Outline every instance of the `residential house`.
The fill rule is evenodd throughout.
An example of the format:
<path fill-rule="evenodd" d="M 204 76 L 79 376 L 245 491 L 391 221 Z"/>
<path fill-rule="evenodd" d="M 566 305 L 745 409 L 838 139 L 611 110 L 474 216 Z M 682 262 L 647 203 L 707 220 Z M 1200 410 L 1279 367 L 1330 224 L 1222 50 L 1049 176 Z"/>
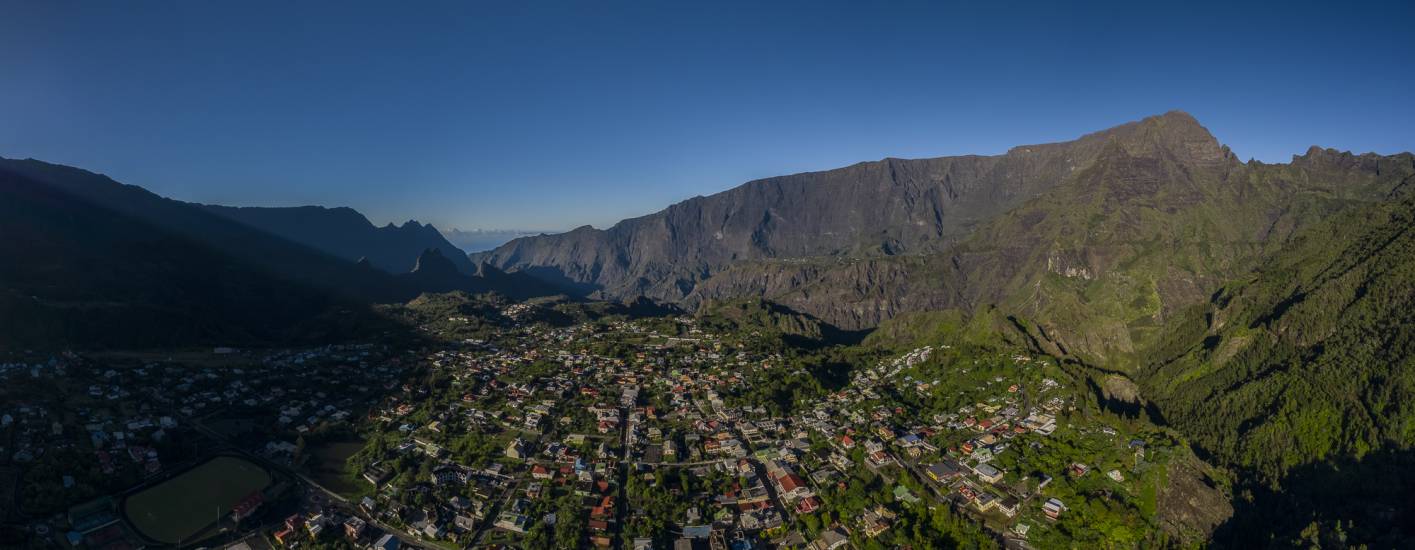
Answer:
<path fill-rule="evenodd" d="M 1043 512 L 1050 520 L 1056 520 L 1065 509 L 1065 505 L 1059 500 L 1055 498 L 1049 498 L 1043 506 Z"/>

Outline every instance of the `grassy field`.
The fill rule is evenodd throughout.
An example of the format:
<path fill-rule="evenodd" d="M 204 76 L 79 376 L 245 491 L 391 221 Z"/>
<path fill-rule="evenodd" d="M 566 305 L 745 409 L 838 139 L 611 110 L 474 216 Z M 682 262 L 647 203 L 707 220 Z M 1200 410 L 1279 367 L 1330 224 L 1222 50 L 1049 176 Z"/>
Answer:
<path fill-rule="evenodd" d="M 213 524 L 218 513 L 225 518 L 233 505 L 252 492 L 263 489 L 271 483 L 272 479 L 269 473 L 259 466 L 237 457 L 221 456 L 204 463 L 180 475 L 132 496 L 126 500 L 124 510 L 130 522 L 144 535 L 156 541 L 172 544 L 182 540 L 189 540 Z"/>
<path fill-rule="evenodd" d="M 346 464 L 348 459 L 363 448 L 364 442 L 356 440 L 326 442 L 313 446 L 311 455 L 305 467 L 310 477 L 322 486 L 349 498 L 360 496 L 373 488 L 361 479 L 350 479 Z"/>

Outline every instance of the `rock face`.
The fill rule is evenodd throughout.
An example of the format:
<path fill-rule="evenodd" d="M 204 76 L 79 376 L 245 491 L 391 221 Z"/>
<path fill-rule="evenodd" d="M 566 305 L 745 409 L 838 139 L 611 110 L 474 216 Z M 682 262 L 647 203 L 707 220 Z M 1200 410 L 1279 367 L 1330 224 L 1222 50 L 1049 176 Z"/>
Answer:
<path fill-rule="evenodd" d="M 748 297 L 769 299 L 847 329 L 867 328 L 902 312 L 946 308 L 972 310 L 992 303 L 1036 321 L 1056 346 L 1103 363 L 1130 359 L 1176 309 L 1201 301 L 1223 281 L 1251 269 L 1255 259 L 1310 222 L 1351 204 L 1380 200 L 1411 171 L 1409 156 L 1353 155 L 1315 148 L 1286 166 L 1243 163 L 1187 113 L 1171 112 L 1060 143 L 1016 147 L 1003 155 L 867 162 L 834 170 L 758 180 L 715 195 L 690 199 L 654 214 L 623 221 L 604 231 L 584 226 L 565 234 L 520 238 L 472 258 L 512 272 L 523 272 L 581 294 L 618 300 L 641 296 L 692 307 L 704 302 Z"/>
<path fill-rule="evenodd" d="M 434 248 L 430 248 L 424 250 L 418 257 L 412 270 L 413 273 L 430 276 L 450 276 L 458 273 L 456 266 L 445 256 L 438 250 Z"/>
<path fill-rule="evenodd" d="M 939 252 L 978 225 L 1048 190 L 1091 163 L 1113 139 L 1144 149 L 1147 124 L 1132 123 L 1063 143 L 1018 147 L 999 157 L 967 156 L 914 160 L 888 159 L 832 170 L 757 180 L 713 196 L 690 199 L 654 214 L 621 222 L 605 231 L 582 227 L 564 234 L 519 238 L 493 251 L 473 256 L 506 269 L 524 269 L 609 296 L 641 294 L 660 299 L 684 299 L 698 283 L 738 261 L 825 256 L 872 257 Z M 1192 136 L 1164 136 L 1187 153 L 1221 160 L 1225 154 L 1217 144 L 1191 143 Z M 1193 121 L 1185 115 L 1173 114 L 1167 117 Z"/>
<path fill-rule="evenodd" d="M 253 207 L 235 207 L 204 205 L 209 211 L 250 226 L 347 260 L 356 261 L 362 258 L 378 269 L 394 274 L 410 272 L 422 251 L 435 248 L 462 273 L 471 274 L 475 267 L 464 253 L 445 239 L 434 227 L 411 220 L 400 226 L 392 224 L 377 228 L 362 214 L 350 208 L 328 208 L 317 206 L 281 208 Z"/>
<path fill-rule="evenodd" d="M 481 276 L 474 277 L 460 272 L 455 264 L 445 256 L 436 248 L 427 248 L 418 256 L 411 271 L 398 277 L 404 280 L 409 281 L 416 287 L 425 291 L 440 292 L 459 290 L 476 292 L 490 290 Z"/>
<path fill-rule="evenodd" d="M 1160 488 L 1157 503 L 1157 518 L 1162 529 L 1171 536 L 1185 540 L 1207 540 L 1220 525 L 1234 515 L 1234 508 L 1230 496 L 1216 483 L 1210 467 L 1203 463 L 1188 450 L 1180 450 L 1181 455 L 1173 457 L 1167 467 L 1166 478 L 1168 482 Z"/>

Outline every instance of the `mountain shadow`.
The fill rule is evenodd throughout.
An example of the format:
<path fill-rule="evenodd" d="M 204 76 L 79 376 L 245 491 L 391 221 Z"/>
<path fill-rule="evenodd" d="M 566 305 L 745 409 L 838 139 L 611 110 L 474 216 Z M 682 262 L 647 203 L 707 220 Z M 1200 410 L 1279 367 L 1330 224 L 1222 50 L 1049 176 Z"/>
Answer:
<path fill-rule="evenodd" d="M 1344 548 L 1364 545 L 1369 548 L 1415 548 L 1415 469 L 1415 449 L 1384 448 L 1359 458 L 1347 457 L 1335 461 L 1313 463 L 1292 469 L 1274 487 L 1256 484 L 1239 489 L 1233 517 L 1218 528 L 1213 537 L 1214 547 L 1239 549 L 1307 547 L 1312 548 Z"/>
<path fill-rule="evenodd" d="M 0 255 L 0 318 L 12 320 L 0 334 L 0 351 L 55 348 L 78 349 L 217 346 L 268 346 L 317 344 L 379 338 L 415 338 L 404 327 L 373 312 L 366 303 L 281 276 L 181 234 L 75 197 L 56 187 L 11 171 L 0 170 Z"/>
<path fill-rule="evenodd" d="M 471 292 L 499 292 L 515 298 L 555 294 L 561 291 L 521 273 L 508 274 L 498 270 L 457 267 L 469 263 L 462 253 L 439 236 L 428 246 L 412 252 L 407 266 L 393 274 L 382 270 L 368 257 L 352 258 L 353 252 L 332 252 L 294 241 L 214 212 L 211 208 L 161 197 L 137 186 L 121 184 L 107 177 L 76 168 L 29 160 L 0 159 L 0 173 L 33 184 L 43 185 L 74 201 L 123 216 L 129 222 L 141 222 L 149 232 L 156 230 L 179 237 L 191 243 L 219 251 L 221 255 L 284 280 L 315 288 L 357 303 L 386 303 L 407 301 L 426 291 L 465 290 Z M 428 250 L 437 250 L 445 264 L 453 267 L 434 276 L 412 273 L 419 258 Z M 362 220 L 362 216 L 348 209 L 318 210 L 326 214 L 342 212 Z M 254 210 L 269 215 L 288 216 L 284 210 Z M 65 229 L 71 232 L 82 228 L 81 219 L 67 219 L 79 225 Z M 436 231 L 421 225 L 423 233 Z M 62 219 L 44 220 L 54 225 Z M 75 232 L 72 237 L 81 241 L 82 236 Z"/>
<path fill-rule="evenodd" d="M 391 224 L 381 227 L 374 226 L 364 215 L 350 208 L 330 208 L 311 206 L 281 208 L 202 205 L 208 211 L 349 261 L 367 259 L 374 267 L 392 274 L 406 273 L 414 267 L 419 256 L 427 249 L 436 249 L 463 274 L 473 274 L 475 267 L 464 252 L 446 240 L 436 228 L 411 220 L 400 226 Z"/>

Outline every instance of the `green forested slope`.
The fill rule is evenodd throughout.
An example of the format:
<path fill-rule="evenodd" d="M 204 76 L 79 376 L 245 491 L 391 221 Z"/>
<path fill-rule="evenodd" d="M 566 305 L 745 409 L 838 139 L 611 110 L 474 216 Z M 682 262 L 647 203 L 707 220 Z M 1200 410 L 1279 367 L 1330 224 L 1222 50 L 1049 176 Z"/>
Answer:
<path fill-rule="evenodd" d="M 1301 235 L 1267 262 L 1249 279 L 1220 290 L 1207 307 L 1194 310 L 1172 329 L 1145 373 L 1146 393 L 1168 421 L 1190 434 L 1194 441 L 1226 462 L 1250 468 L 1274 478 L 1292 467 L 1339 454 L 1362 454 L 1390 444 L 1403 449 L 1415 440 L 1415 297 L 1415 199 L 1408 197 L 1341 215 Z"/>
<path fill-rule="evenodd" d="M 1090 363 L 1126 370 L 1145 359 L 1145 351 L 1168 330 L 1171 320 L 1191 305 L 1204 302 L 1222 283 L 1244 276 L 1303 229 L 1344 211 L 1379 202 L 1415 170 L 1410 155 L 1358 155 L 1314 148 L 1288 164 L 1222 162 L 1218 157 L 1196 160 L 1183 158 L 1184 149 L 1156 145 L 1156 154 L 1116 145 L 1100 153 L 1097 161 L 1045 195 L 993 221 L 960 246 L 957 263 L 969 282 L 973 303 L 996 303 L 1010 313 L 1036 321 L 1064 352 Z M 1197 136 L 1208 136 L 1197 124 L 1186 131 Z"/>
<path fill-rule="evenodd" d="M 994 307 L 1032 323 L 1049 353 L 1067 355 L 1087 363 L 1130 372 L 1189 306 L 1204 303 L 1219 286 L 1247 274 L 1301 231 L 1345 211 L 1381 202 L 1415 171 L 1413 155 L 1355 154 L 1314 147 L 1285 165 L 1240 161 L 1191 117 L 1175 114 L 1143 120 L 1124 139 L 1108 138 L 1058 182 L 1006 212 L 980 222 L 935 253 L 855 257 L 824 257 L 739 261 L 695 287 L 693 298 L 720 300 L 742 295 L 756 295 L 845 328 L 862 329 L 907 313 L 953 309 L 973 313 Z"/>
<path fill-rule="evenodd" d="M 1298 234 L 1287 246 L 1266 259 L 1251 276 L 1218 290 L 1207 305 L 1192 308 L 1170 325 L 1139 377 L 1156 416 L 1184 433 L 1215 462 L 1236 469 L 1244 480 L 1233 519 L 1215 534 L 1215 545 L 1230 547 L 1407 547 L 1415 537 L 1415 507 L 1410 496 L 1415 488 L 1415 370 L 1415 195 L 1415 180 L 1407 178 L 1384 203 L 1346 211 Z"/>

